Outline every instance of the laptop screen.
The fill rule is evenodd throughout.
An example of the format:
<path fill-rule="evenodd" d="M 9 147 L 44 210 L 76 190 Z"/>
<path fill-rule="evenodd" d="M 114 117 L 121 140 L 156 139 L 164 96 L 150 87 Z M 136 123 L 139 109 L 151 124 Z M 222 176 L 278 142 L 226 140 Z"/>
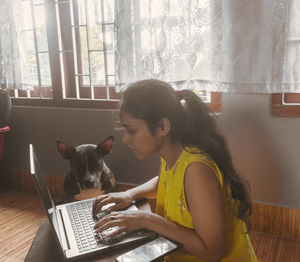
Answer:
<path fill-rule="evenodd" d="M 30 163 L 30 172 L 33 177 L 35 184 L 36 188 L 48 217 L 49 221 L 53 226 L 55 228 L 56 234 L 60 242 L 61 242 L 61 237 L 59 230 L 57 215 L 57 210 L 49 191 L 45 178 L 41 171 L 40 164 L 36 155 L 32 144 L 29 145 Z"/>

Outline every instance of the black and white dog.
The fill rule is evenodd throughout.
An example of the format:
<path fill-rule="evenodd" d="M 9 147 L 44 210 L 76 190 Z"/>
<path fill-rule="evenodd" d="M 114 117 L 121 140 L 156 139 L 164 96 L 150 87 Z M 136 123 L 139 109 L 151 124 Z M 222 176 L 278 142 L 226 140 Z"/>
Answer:
<path fill-rule="evenodd" d="M 109 136 L 98 145 L 90 144 L 85 144 L 74 147 L 67 144 L 57 139 L 57 150 L 63 158 L 69 160 L 70 164 L 70 171 L 65 178 L 63 186 L 64 194 L 64 202 L 70 202 L 75 200 L 74 196 L 80 193 L 80 187 L 82 190 L 94 188 L 98 188 L 101 184 L 101 189 L 106 193 L 113 191 L 116 187 L 116 181 L 113 173 L 106 165 L 104 161 L 104 157 L 111 152 L 114 142 L 114 136 Z"/>

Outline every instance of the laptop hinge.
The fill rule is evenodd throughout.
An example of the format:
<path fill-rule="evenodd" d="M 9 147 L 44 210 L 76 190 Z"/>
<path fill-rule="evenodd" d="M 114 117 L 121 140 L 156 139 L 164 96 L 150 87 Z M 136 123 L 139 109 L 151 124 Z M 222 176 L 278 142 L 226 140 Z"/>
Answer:
<path fill-rule="evenodd" d="M 70 248 L 70 246 L 67 233 L 66 231 L 65 224 L 62 218 L 62 213 L 61 209 L 56 209 L 56 211 L 58 219 L 58 224 L 61 237 L 61 243 L 64 251 L 69 250 Z"/>

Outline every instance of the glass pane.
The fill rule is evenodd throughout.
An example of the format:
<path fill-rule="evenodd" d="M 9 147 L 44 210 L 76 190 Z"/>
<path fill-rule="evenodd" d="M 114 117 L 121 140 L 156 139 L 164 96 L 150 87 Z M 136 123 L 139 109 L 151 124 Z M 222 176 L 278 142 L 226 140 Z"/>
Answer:
<path fill-rule="evenodd" d="M 103 50 L 103 46 L 102 31 L 102 27 L 97 25 L 90 25 L 89 29 L 90 35 L 90 49 L 95 50 Z"/>
<path fill-rule="evenodd" d="M 80 63 L 78 65 L 78 71 L 82 73 L 83 74 L 89 74 L 89 67 L 88 54 L 87 35 L 86 28 L 81 27 L 79 31 L 80 31 L 80 46 L 76 48 L 78 53 L 80 49 L 80 53 L 76 54 L 79 56 L 78 62 L 82 62 Z"/>
<path fill-rule="evenodd" d="M 74 13 L 74 15 L 76 19 L 73 20 L 78 21 L 74 23 L 76 24 L 79 25 L 85 25 L 86 23 L 86 17 L 85 4 L 85 0 L 75 0 L 77 1 L 73 1 Z M 79 17 L 76 17 L 77 16 Z"/>
<path fill-rule="evenodd" d="M 98 25 L 98 26 L 102 24 L 102 20 L 101 5 L 101 0 L 89 0 L 91 1 L 87 1 L 87 10 L 89 22 L 90 25 Z"/>
<path fill-rule="evenodd" d="M 48 51 L 47 35 L 46 28 L 45 13 L 45 9 L 43 5 L 39 6 L 34 7 L 35 21 L 37 37 L 38 51 L 41 52 Z"/>
<path fill-rule="evenodd" d="M 34 85 L 38 86 L 38 73 L 36 60 L 36 56 L 34 50 L 25 50 L 24 48 L 24 55 L 25 59 L 24 64 L 24 70 L 29 73 L 23 75 L 27 77 L 26 81 L 24 78 L 25 83 Z"/>
<path fill-rule="evenodd" d="M 33 0 L 33 4 L 35 5 L 44 4 L 44 0 Z"/>
<path fill-rule="evenodd" d="M 37 39 L 38 51 L 41 52 L 46 52 L 48 51 L 47 34 L 46 29 L 44 28 L 37 28 Z"/>
<path fill-rule="evenodd" d="M 90 53 L 91 63 L 91 69 L 92 77 L 94 85 L 98 85 L 105 86 L 105 76 L 104 59 L 103 52 L 92 52 Z"/>
<path fill-rule="evenodd" d="M 42 53 L 44 54 L 39 54 L 40 69 L 41 77 L 41 85 L 44 86 L 51 86 L 51 78 L 50 69 L 49 54 L 47 53 Z"/>
<path fill-rule="evenodd" d="M 108 25 L 106 26 L 105 27 L 105 36 L 106 46 L 106 50 L 110 51 L 114 51 L 114 30 L 113 32 L 114 26 L 112 25 Z"/>
<path fill-rule="evenodd" d="M 25 1 L 21 1 L 20 4 L 22 5 L 22 9 L 16 8 L 14 11 L 14 18 L 16 22 L 17 27 L 22 30 L 31 30 L 33 29 L 32 20 L 32 16 L 30 2 L 31 1 L 27 0 Z"/>
<path fill-rule="evenodd" d="M 82 85 L 89 87 L 90 87 L 90 83 L 91 83 L 90 81 L 90 77 L 88 76 L 80 76 L 79 78 L 82 83 L 85 83 Z"/>
<path fill-rule="evenodd" d="M 104 0 L 104 22 L 107 23 L 113 23 L 114 21 L 114 1 L 108 0 Z"/>
<path fill-rule="evenodd" d="M 109 85 L 110 87 L 114 87 L 115 85 L 115 76 L 109 76 L 108 79 Z"/>
<path fill-rule="evenodd" d="M 114 53 L 107 53 L 107 61 L 108 75 L 114 75 L 115 73 L 115 58 Z"/>
<path fill-rule="evenodd" d="M 35 56 L 35 52 L 34 37 L 33 31 L 24 31 L 20 33 L 20 38 L 23 44 L 24 49 L 23 50 L 24 54 L 25 52 L 25 59 L 27 60 L 31 60 L 33 59 L 32 56 L 34 57 Z M 30 53 L 30 57 L 29 55 Z"/>

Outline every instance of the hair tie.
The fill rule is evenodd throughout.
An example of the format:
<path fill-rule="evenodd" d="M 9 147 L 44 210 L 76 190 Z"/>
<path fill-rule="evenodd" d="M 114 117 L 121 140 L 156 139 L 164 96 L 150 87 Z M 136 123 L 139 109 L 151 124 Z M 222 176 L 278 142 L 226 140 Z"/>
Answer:
<path fill-rule="evenodd" d="M 183 99 L 182 90 L 177 90 L 177 96 L 179 100 L 179 101 Z"/>

